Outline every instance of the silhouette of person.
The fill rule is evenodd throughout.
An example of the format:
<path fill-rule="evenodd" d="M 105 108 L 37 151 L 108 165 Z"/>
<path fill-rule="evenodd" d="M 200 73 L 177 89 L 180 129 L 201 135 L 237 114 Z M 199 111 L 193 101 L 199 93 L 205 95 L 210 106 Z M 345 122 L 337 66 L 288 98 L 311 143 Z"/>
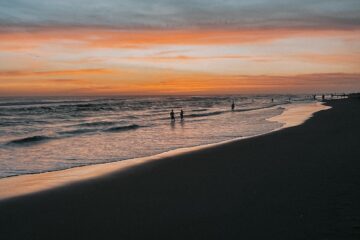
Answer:
<path fill-rule="evenodd" d="M 273 97 L 271 100 L 272 104 L 274 101 Z"/>
<path fill-rule="evenodd" d="M 170 115 L 171 121 L 175 121 L 175 115 L 173 110 L 171 110 Z"/>
<path fill-rule="evenodd" d="M 181 108 L 180 114 L 180 118 L 182 122 L 184 118 L 184 112 Z"/>
<path fill-rule="evenodd" d="M 313 100 L 316 100 L 316 95 L 313 95 Z"/>
<path fill-rule="evenodd" d="M 324 93 L 322 96 L 322 101 L 324 101 L 325 97 Z"/>
<path fill-rule="evenodd" d="M 231 105 L 231 110 L 234 111 L 235 107 L 235 105 L 234 100 Z"/>

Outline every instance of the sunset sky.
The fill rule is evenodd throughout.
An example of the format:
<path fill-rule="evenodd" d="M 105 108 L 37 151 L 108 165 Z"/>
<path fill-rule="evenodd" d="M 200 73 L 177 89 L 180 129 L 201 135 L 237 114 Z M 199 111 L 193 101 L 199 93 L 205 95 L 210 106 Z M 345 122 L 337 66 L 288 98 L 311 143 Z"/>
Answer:
<path fill-rule="evenodd" d="M 277 93 L 351 92 L 360 91 L 360 0 L 352 0 L 182 0 L 64 0 L 60 1 L 38 0 L 0 0 L 0 96 L 57 95 L 122 95 L 197 94 Z"/>

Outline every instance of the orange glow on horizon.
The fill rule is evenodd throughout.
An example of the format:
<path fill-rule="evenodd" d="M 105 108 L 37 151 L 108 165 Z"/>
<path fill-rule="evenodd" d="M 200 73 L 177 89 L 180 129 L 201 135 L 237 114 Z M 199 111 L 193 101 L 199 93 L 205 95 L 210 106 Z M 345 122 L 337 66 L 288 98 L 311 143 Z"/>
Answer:
<path fill-rule="evenodd" d="M 141 72 L 134 69 L 121 70 L 120 72 L 103 70 L 108 73 L 107 76 L 101 75 L 96 78 L 90 78 L 86 79 L 66 78 L 42 79 L 35 78 L 30 74 L 28 79 L 20 78 L 16 81 L 12 80 L 1 80 L 0 90 L 0 94 L 19 95 L 25 95 L 30 92 L 34 95 L 126 95 L 156 95 L 197 94 L 201 95 L 214 94 L 259 93 L 276 92 L 299 92 L 320 91 L 324 83 L 330 88 L 336 89 L 338 80 L 342 80 L 344 85 L 350 89 L 354 82 L 358 82 L 356 86 L 360 88 L 360 74 L 346 74 L 342 73 L 326 74 L 311 74 L 284 76 L 278 76 L 262 75 L 258 76 L 244 75 L 226 75 L 165 70 L 149 70 Z"/>
<path fill-rule="evenodd" d="M 105 95 L 210 94 L 218 94 L 288 92 L 308 92 L 340 89 L 346 91 L 360 88 L 360 75 L 357 71 L 360 55 L 356 48 L 360 30 L 265 29 L 211 30 L 158 30 L 126 31 L 94 28 L 44 29 L 26 32 L 16 31 L 0 31 L 0 62 L 0 95 Z"/>

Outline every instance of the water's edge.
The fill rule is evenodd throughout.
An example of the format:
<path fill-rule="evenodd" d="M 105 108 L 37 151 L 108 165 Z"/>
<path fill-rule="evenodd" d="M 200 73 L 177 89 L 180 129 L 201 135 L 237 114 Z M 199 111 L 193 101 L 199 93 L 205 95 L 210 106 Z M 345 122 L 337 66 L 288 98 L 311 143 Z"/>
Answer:
<path fill-rule="evenodd" d="M 247 137 L 239 137 L 220 142 L 191 147 L 179 148 L 151 156 L 117 161 L 113 162 L 87 165 L 70 168 L 63 170 L 58 170 L 40 173 L 20 175 L 7 177 L 0 179 L 0 200 L 3 200 L 24 195 L 43 191 L 77 182 L 84 181 L 122 170 L 125 170 L 143 163 L 153 161 L 172 156 L 176 156 L 181 154 L 194 152 L 194 151 L 206 149 L 241 140 L 255 137 L 281 130 L 288 127 L 292 127 L 300 125 L 313 116 L 316 112 L 331 108 L 320 103 L 308 103 L 290 106 L 284 105 L 285 110 L 279 115 L 266 120 L 271 121 L 275 121 L 283 124 L 283 126 L 279 128 L 266 133 Z"/>

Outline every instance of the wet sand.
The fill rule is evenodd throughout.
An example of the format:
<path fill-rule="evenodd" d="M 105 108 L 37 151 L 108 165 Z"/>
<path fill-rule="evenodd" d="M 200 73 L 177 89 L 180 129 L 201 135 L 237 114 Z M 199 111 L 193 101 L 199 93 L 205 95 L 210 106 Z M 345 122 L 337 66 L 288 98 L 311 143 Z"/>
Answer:
<path fill-rule="evenodd" d="M 192 152 L 169 156 L 108 175 L 38 193 L 0 201 L 0 231 L 2 239 L 213 239 L 358 239 L 360 235 L 360 157 L 360 101 L 354 99 L 329 102 L 332 109 L 316 113 L 314 117 L 301 126 L 291 127 L 270 134 L 203 149 Z"/>

